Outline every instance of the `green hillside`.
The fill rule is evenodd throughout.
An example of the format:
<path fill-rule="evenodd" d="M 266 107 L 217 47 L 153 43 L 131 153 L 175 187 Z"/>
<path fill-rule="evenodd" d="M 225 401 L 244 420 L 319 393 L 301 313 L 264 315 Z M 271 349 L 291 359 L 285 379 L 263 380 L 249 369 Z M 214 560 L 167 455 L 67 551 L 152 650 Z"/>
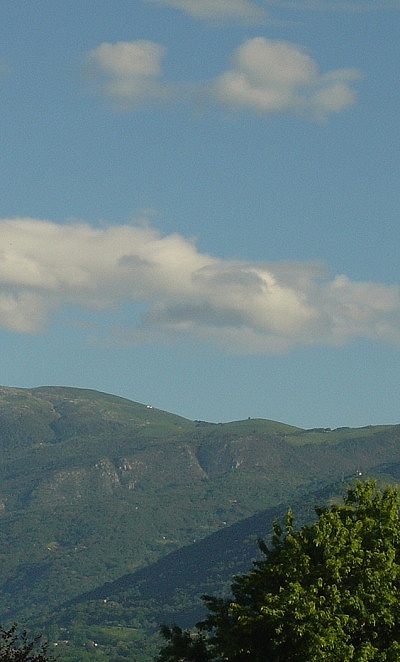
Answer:
<path fill-rule="evenodd" d="M 80 596 L 51 614 L 47 623 L 39 622 L 39 630 L 45 630 L 52 640 L 59 641 L 58 650 L 64 660 L 111 660 L 133 659 L 138 662 L 149 662 L 162 644 L 159 632 L 159 624 L 175 622 L 186 628 L 204 617 L 204 607 L 200 598 L 201 594 L 217 592 L 222 595 L 228 593 L 232 575 L 247 571 L 251 560 L 259 556 L 257 541 L 261 534 L 267 540 L 274 520 L 284 515 L 285 508 L 281 505 L 261 512 L 216 532 L 197 542 L 170 553 L 151 565 L 125 575 L 112 582 L 107 582 L 93 591 Z M 303 499 L 294 505 L 300 522 L 312 517 L 314 505 L 325 501 L 330 496 L 339 492 L 339 488 L 334 486 Z"/>
<path fill-rule="evenodd" d="M 210 535 L 224 532 L 264 511 L 291 504 L 322 488 L 348 477 L 373 472 L 396 481 L 400 464 L 400 426 L 305 430 L 273 421 L 255 419 L 219 424 L 184 419 L 151 406 L 94 391 L 59 387 L 24 389 L 0 387 L 0 535 L 1 549 L 0 580 L 0 622 L 43 623 L 49 618 L 51 637 L 61 638 L 60 623 L 53 621 L 61 605 L 77 600 L 106 583 L 155 567 L 165 559 L 179 559 L 182 548 L 194 548 Z M 129 616 L 137 622 L 137 627 L 116 616 L 118 600 L 109 627 L 118 629 L 113 633 L 127 639 L 121 649 L 130 650 L 129 640 L 136 639 L 142 651 L 146 617 L 155 631 L 158 618 L 136 590 L 140 616 Z M 84 643 L 90 634 L 82 611 L 74 625 L 76 637 Z M 229 581 L 230 569 L 246 555 L 240 551 L 236 560 L 224 561 L 223 581 Z M 199 584 L 216 583 L 214 571 L 207 570 Z M 265 534 L 265 529 L 248 533 L 253 542 L 258 533 Z M 192 609 L 188 591 L 182 602 Z M 102 655 L 100 646 L 86 655 Z M 130 615 L 132 595 L 125 600 Z M 117 627 L 126 627 L 123 637 Z M 173 600 L 165 608 L 173 611 Z"/>

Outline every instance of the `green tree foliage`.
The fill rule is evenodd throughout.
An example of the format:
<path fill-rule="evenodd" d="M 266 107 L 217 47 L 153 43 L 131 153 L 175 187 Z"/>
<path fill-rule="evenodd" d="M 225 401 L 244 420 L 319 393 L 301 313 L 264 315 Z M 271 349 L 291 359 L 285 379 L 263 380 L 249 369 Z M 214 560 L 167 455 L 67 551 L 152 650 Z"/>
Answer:
<path fill-rule="evenodd" d="M 399 493 L 393 486 L 380 491 L 373 481 L 367 480 L 349 488 L 343 503 L 316 510 L 318 520 L 295 531 L 291 510 L 287 512 L 283 526 L 275 522 L 270 548 L 260 541 L 263 558 L 255 562 L 248 573 L 234 578 L 231 599 L 203 596 L 209 615 L 190 632 L 176 627 L 162 627 L 162 633 L 168 642 L 159 653 L 158 662 L 176 662 L 190 660 L 245 662 L 320 662 L 322 658 L 326 662 L 394 662 L 400 660 L 400 540 Z"/>
<path fill-rule="evenodd" d="M 193 633 L 182 630 L 179 626 L 175 625 L 170 628 L 164 624 L 161 628 L 161 633 L 169 642 L 161 651 L 158 660 L 168 662 L 182 661 L 199 662 L 206 662 L 214 659 L 206 637 L 202 632 Z"/>
<path fill-rule="evenodd" d="M 41 636 L 30 639 L 25 631 L 20 634 L 17 633 L 17 627 L 14 625 L 7 630 L 0 627 L 0 662 L 49 662 L 55 659 L 47 653 L 47 643 L 41 643 Z"/>

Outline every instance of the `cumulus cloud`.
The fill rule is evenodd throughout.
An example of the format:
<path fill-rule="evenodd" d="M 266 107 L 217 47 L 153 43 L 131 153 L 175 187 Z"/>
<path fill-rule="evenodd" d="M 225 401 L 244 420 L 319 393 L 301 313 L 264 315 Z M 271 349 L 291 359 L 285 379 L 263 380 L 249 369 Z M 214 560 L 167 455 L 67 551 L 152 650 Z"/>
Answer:
<path fill-rule="evenodd" d="M 88 52 L 86 59 L 86 65 L 94 80 L 99 82 L 101 92 L 117 101 L 119 106 L 124 108 L 125 103 L 129 107 L 141 102 L 169 98 L 173 92 L 173 86 L 161 80 L 162 74 L 161 61 L 165 54 L 165 48 L 160 44 L 146 40 L 136 40 L 138 41 L 109 43 L 105 42 Z"/>
<path fill-rule="evenodd" d="M 234 52 L 232 68 L 220 76 L 214 83 L 214 94 L 219 101 L 238 110 L 245 109 L 264 114 L 273 112 L 292 111 L 308 114 L 321 118 L 332 112 L 337 112 L 352 104 L 355 99 L 355 93 L 349 83 L 361 75 L 355 69 L 343 68 L 320 74 L 316 62 L 301 48 L 288 42 L 256 37 L 245 42 Z"/>
<path fill-rule="evenodd" d="M 115 329 L 115 335 L 127 342 L 191 339 L 214 343 L 227 350 L 266 353 L 283 352 L 297 345 L 340 344 L 362 337 L 384 342 L 400 343 L 400 288 L 396 285 L 352 281 L 343 275 L 331 278 L 320 264 L 298 262 L 256 263 L 225 259 L 199 252 L 194 243 L 177 234 L 164 236 L 151 226 L 130 224 L 96 227 L 83 223 L 59 224 L 49 221 L 26 218 L 0 221 L 0 325 L 7 330 L 24 333 L 38 332 L 45 328 L 53 311 L 66 304 L 79 307 L 82 314 L 91 310 L 108 311 L 112 319 L 117 307 L 132 308 L 134 318 L 140 303 L 141 319 L 133 328 Z"/>
<path fill-rule="evenodd" d="M 198 19 L 220 20 L 221 19 L 237 19 L 247 21 L 251 21 L 263 18 L 265 15 L 265 9 L 251 0 L 145 0 L 145 1 L 161 5 L 165 5 L 176 9 L 180 9 L 191 16 Z"/>
<path fill-rule="evenodd" d="M 232 57 L 232 68 L 213 80 L 204 83 L 196 82 L 181 85 L 165 82 L 160 62 L 165 54 L 163 46 L 151 41 L 104 43 L 87 53 L 86 62 L 94 80 L 98 82 L 101 92 L 116 101 L 119 108 L 128 109 L 144 102 L 167 100 L 182 101 L 202 97 L 203 101 L 218 102 L 234 110 L 246 110 L 262 114 L 291 111 L 323 120 L 330 112 L 338 112 L 355 102 L 355 92 L 350 83 L 361 75 L 357 70 L 350 68 L 341 68 L 321 74 L 316 63 L 302 48 L 287 42 L 257 37 L 248 40 L 241 44 Z"/>

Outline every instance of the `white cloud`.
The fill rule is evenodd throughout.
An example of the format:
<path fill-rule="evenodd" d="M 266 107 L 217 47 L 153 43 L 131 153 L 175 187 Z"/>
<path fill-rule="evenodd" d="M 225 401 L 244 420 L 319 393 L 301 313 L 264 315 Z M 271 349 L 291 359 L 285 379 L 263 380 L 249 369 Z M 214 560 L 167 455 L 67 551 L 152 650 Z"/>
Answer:
<path fill-rule="evenodd" d="M 149 2 L 167 6 L 181 10 L 193 17 L 199 19 L 217 20 L 226 19 L 237 19 L 247 21 L 252 21 L 262 19 L 265 15 L 265 9 L 251 0 L 146 0 Z"/>
<path fill-rule="evenodd" d="M 355 93 L 349 83 L 361 75 L 354 69 L 337 69 L 321 75 L 315 61 L 299 47 L 288 42 L 271 40 L 261 37 L 256 37 L 245 42 L 238 48 L 233 57 L 233 68 L 219 77 L 214 83 L 215 96 L 221 102 L 235 109 L 247 109 L 263 114 L 274 112 L 293 111 L 311 115 L 318 118 L 323 118 L 330 112 L 337 112 L 352 104 L 355 99 Z"/>
<path fill-rule="evenodd" d="M 124 108 L 126 103 L 129 108 L 136 103 L 163 98 L 168 98 L 172 93 L 172 87 L 161 80 L 162 73 L 161 62 L 165 54 L 165 48 L 156 42 L 144 40 L 128 42 L 103 43 L 89 52 L 86 57 L 86 65 L 95 80 L 100 82 L 100 88 L 103 93 L 117 101 L 120 107 Z"/>
<path fill-rule="evenodd" d="M 66 304 L 80 307 L 82 314 L 91 310 L 108 311 L 110 319 L 114 319 L 117 307 L 146 309 L 137 327 L 114 330 L 115 336 L 129 342 L 189 339 L 211 342 L 231 351 L 268 353 L 285 351 L 297 345 L 340 344 L 362 337 L 382 342 L 400 343 L 400 288 L 396 285 L 352 281 L 344 275 L 330 278 L 321 265 L 300 262 L 256 263 L 224 259 L 199 252 L 194 243 L 177 234 L 163 236 L 149 225 L 127 225 L 95 227 L 82 223 L 64 225 L 29 218 L 0 220 L 0 326 L 12 331 L 30 333 L 40 331 L 47 324 L 52 311 Z"/>
<path fill-rule="evenodd" d="M 164 47 L 154 42 L 143 41 L 104 43 L 88 53 L 86 61 L 95 80 L 99 82 L 101 92 L 116 101 L 119 109 L 129 109 L 141 103 L 164 100 L 179 101 L 192 99 L 198 101 L 199 96 L 205 101 L 221 103 L 234 110 L 246 110 L 262 114 L 281 112 L 293 112 L 323 120 L 330 112 L 338 112 L 355 102 L 355 93 L 350 83 L 361 75 L 352 68 L 342 68 L 320 74 L 316 62 L 298 46 L 286 42 L 257 37 L 246 41 L 237 49 L 232 58 L 233 68 L 207 83 L 171 84 L 164 80 L 160 62 L 165 54 Z"/>

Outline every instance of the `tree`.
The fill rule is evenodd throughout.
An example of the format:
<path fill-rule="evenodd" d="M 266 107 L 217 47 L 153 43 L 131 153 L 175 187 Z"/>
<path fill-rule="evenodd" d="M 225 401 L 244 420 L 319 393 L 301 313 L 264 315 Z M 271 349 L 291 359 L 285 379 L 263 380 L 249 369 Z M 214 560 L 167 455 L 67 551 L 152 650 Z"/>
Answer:
<path fill-rule="evenodd" d="M 206 662 L 213 659 L 211 651 L 208 646 L 208 642 L 204 634 L 198 632 L 194 633 L 182 630 L 179 626 L 175 625 L 171 627 L 164 625 L 161 628 L 161 634 L 170 642 L 161 651 L 158 659 L 165 662 L 174 661 Z"/>
<path fill-rule="evenodd" d="M 16 625 L 13 626 L 7 630 L 0 627 L 0 662 L 49 662 L 55 659 L 47 653 L 47 643 L 41 643 L 41 636 L 30 639 L 25 631 L 18 635 Z"/>
<path fill-rule="evenodd" d="M 270 548 L 260 540 L 263 558 L 255 562 L 247 574 L 235 577 L 231 587 L 232 597 L 226 599 L 203 595 L 209 615 L 191 631 L 163 626 L 162 633 L 169 643 L 160 650 L 158 662 L 179 662 L 190 660 L 245 662 L 338 662 L 394 662 L 400 660 L 400 530 L 398 489 L 391 487 L 379 490 L 374 481 L 368 480 L 348 489 L 343 503 L 316 509 L 317 520 L 295 531 L 291 510 L 287 511 L 283 525 L 275 521 Z M 195 657 L 196 646 L 203 649 L 203 658 Z"/>

